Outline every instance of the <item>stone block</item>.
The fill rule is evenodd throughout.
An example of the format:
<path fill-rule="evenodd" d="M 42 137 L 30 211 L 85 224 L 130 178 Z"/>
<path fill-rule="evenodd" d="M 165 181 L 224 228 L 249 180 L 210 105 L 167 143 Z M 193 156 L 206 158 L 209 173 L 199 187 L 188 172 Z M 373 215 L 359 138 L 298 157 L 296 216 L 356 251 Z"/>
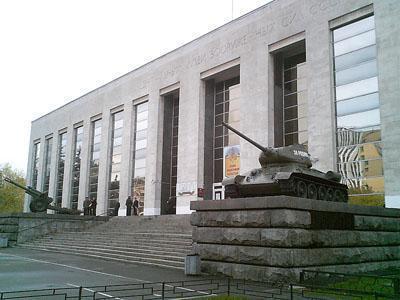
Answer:
<path fill-rule="evenodd" d="M 243 210 L 268 210 L 281 209 L 298 210 L 311 211 L 336 212 L 348 213 L 356 215 L 363 215 L 400 218 L 400 210 L 380 207 L 368 206 L 352 205 L 344 203 L 316 200 L 286 196 L 267 196 L 265 197 L 243 198 L 215 201 L 197 201 L 191 202 L 191 209 L 198 211 L 223 211 L 234 210 L 238 211 Z"/>
<path fill-rule="evenodd" d="M 198 242 L 220 244 L 231 244 L 254 245 L 260 245 L 260 234 L 262 229 L 258 228 L 229 228 L 207 227 L 195 227 L 193 230 L 193 236 L 192 234 L 193 241 Z"/>
<path fill-rule="evenodd" d="M 262 229 L 260 233 L 260 245 L 272 247 L 286 247 L 290 248 L 295 247 L 310 247 L 313 243 L 312 232 L 302 229 L 294 229 L 272 228 Z"/>
<path fill-rule="evenodd" d="M 18 218 L 5 217 L 1 217 L 0 220 L 0 226 L 3 225 L 18 225 Z"/>
<path fill-rule="evenodd" d="M 207 212 L 196 212 L 192 214 L 191 220 L 191 224 L 194 226 L 225 227 L 270 227 L 271 221 L 271 211 L 209 211 Z"/>
<path fill-rule="evenodd" d="M 307 228 L 311 226 L 311 214 L 307 211 L 303 211 L 284 209 L 278 209 L 272 210 L 271 223 L 271 227 L 288 227 Z"/>
<path fill-rule="evenodd" d="M 295 248 L 291 249 L 230 245 L 202 244 L 197 244 L 195 251 L 205 260 L 219 261 L 243 264 L 249 264 L 282 267 L 300 267 L 356 263 L 361 263 L 375 261 L 400 260 L 400 246 L 370 247 L 333 248 L 297 249 Z"/>
<path fill-rule="evenodd" d="M 0 233 L 0 237 L 7 238 L 9 242 L 14 241 L 18 240 L 17 239 L 17 237 L 18 233 L 16 232 L 12 232 L 14 233 Z"/>
<path fill-rule="evenodd" d="M 385 217 L 367 216 L 355 216 L 355 229 L 359 230 L 363 230 L 396 231 L 400 231 L 400 218 L 389 218 Z"/>
<path fill-rule="evenodd" d="M 266 228 L 271 227 L 293 227 L 306 228 L 311 225 L 311 217 L 309 212 L 283 209 L 276 209 L 272 210 L 264 210 L 232 211 L 208 211 L 206 212 L 202 211 L 193 213 L 191 219 L 191 226 L 210 227 L 262 227 Z"/>
<path fill-rule="evenodd" d="M 267 266 L 246 265 L 235 263 L 220 262 L 208 261 L 202 261 L 201 266 L 201 270 L 206 273 L 214 275 L 221 275 L 228 276 L 232 277 L 236 279 L 242 279 L 256 281 L 272 282 L 276 283 L 291 282 L 297 281 L 299 277 L 300 270 L 296 269 L 284 268 L 279 268 Z"/>
<path fill-rule="evenodd" d="M 300 268 L 283 268 L 267 266 L 246 265 L 237 263 L 217 262 L 204 260 L 201 264 L 201 270 L 206 273 L 214 275 L 223 275 L 232 277 L 237 279 L 241 279 L 259 281 L 281 283 L 290 283 L 299 281 L 299 275 L 302 270 L 315 270 L 332 272 L 347 273 L 349 274 L 354 273 L 370 272 L 371 271 L 387 269 L 391 267 L 400 268 L 400 260 L 381 262 L 373 262 L 353 264 L 343 264 L 337 265 Z"/>
<path fill-rule="evenodd" d="M 341 247 L 370 246 L 400 245 L 400 235 L 395 232 L 378 232 L 358 231 L 336 230 L 312 230 L 293 228 L 244 228 L 214 227 L 195 227 L 193 231 L 193 238 L 194 242 L 218 244 L 246 245 L 276 247 L 297 248 Z"/>
<path fill-rule="evenodd" d="M 400 246 L 383 246 L 381 247 L 372 247 L 330 248 L 302 249 L 290 249 L 285 251 L 288 255 L 292 256 L 293 267 L 304 267 L 308 266 L 331 265 L 346 264 L 361 263 L 377 261 L 381 261 L 396 260 L 400 259 Z"/>
<path fill-rule="evenodd" d="M 0 233 L 10 233 L 17 232 L 18 230 L 18 225 L 0 225 Z"/>

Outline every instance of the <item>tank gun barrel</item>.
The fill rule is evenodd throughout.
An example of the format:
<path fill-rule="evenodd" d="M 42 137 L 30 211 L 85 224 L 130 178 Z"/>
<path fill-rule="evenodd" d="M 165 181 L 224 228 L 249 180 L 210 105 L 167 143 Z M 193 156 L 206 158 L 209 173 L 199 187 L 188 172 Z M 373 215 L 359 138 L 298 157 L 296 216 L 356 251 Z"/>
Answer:
<path fill-rule="evenodd" d="M 224 122 L 222 122 L 223 127 L 224 126 L 244 139 L 262 151 L 265 152 L 269 150 L 268 148 L 264 147 L 237 130 L 226 123 Z"/>

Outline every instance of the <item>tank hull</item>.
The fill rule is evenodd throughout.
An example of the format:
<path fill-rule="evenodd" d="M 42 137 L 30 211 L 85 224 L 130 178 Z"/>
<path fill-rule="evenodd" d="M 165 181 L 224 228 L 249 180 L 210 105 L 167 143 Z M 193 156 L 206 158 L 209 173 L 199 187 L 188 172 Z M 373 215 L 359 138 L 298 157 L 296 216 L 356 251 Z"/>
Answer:
<path fill-rule="evenodd" d="M 336 181 L 328 179 L 325 173 L 313 169 L 297 170 L 280 170 L 280 172 L 276 170 L 269 170 L 263 168 L 254 170 L 243 176 L 238 176 L 229 179 L 223 182 L 225 189 L 225 198 L 253 197 L 262 196 L 266 196 L 283 195 L 314 199 L 319 200 L 341 202 L 348 202 L 348 197 L 347 186 Z"/>

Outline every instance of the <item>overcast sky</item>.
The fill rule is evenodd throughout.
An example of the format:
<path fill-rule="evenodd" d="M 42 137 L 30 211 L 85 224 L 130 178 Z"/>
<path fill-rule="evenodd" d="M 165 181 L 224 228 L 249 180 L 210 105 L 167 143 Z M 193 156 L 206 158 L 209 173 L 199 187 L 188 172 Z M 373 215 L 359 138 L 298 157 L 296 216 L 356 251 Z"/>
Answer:
<path fill-rule="evenodd" d="M 31 121 L 70 101 L 191 40 L 230 21 L 232 17 L 232 0 L 116 0 L 112 1 L 94 0 L 1 0 L 0 5 L 0 111 L 0 164 L 8 162 L 14 167 L 26 171 Z M 233 14 L 234 18 L 246 13 L 268 2 L 268 0 L 233 0 Z"/>

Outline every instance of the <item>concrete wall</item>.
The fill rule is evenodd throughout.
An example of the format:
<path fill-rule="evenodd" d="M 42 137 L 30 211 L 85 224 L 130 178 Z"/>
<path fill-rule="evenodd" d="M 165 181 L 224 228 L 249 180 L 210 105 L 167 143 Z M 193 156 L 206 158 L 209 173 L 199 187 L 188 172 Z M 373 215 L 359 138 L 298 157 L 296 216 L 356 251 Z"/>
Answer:
<path fill-rule="evenodd" d="M 191 215 L 191 223 L 194 227 L 193 231 L 194 251 L 201 256 L 201 271 L 212 274 L 223 274 L 236 278 L 263 281 L 288 281 L 299 280 L 299 272 L 304 269 L 352 273 L 357 273 L 400 266 L 400 210 L 374 207 L 367 207 L 284 196 L 251 198 L 217 201 L 199 201 L 191 203 L 191 208 L 197 211 Z"/>
<path fill-rule="evenodd" d="M 133 103 L 139 99 L 149 100 L 149 112 L 146 179 L 145 214 L 160 214 L 163 107 L 161 93 L 171 85 L 180 90 L 178 177 L 177 187 L 183 192 L 195 192 L 177 197 L 177 213 L 190 213 L 189 202 L 197 199 L 197 187 L 203 187 L 204 127 L 204 84 L 200 76 L 207 71 L 235 60 L 240 64 L 241 92 L 241 131 L 251 134 L 252 138 L 265 145 L 273 145 L 274 120 L 273 103 L 273 56 L 270 52 L 271 46 L 277 47 L 292 37 L 301 34 L 306 38 L 307 63 L 308 119 L 309 149 L 312 156 L 319 159 L 315 167 L 325 171 L 335 168 L 335 120 L 332 75 L 332 64 L 329 21 L 371 4 L 372 0 L 276 0 L 197 39 L 95 90 L 32 122 L 27 180 L 31 179 L 32 149 L 33 141 L 40 139 L 43 144 L 45 135 L 53 134 L 52 178 L 49 196 L 54 195 L 56 168 L 56 149 L 59 129 L 68 129 L 67 163 L 65 170 L 63 205 L 69 206 L 70 182 L 70 166 L 73 124 L 83 121 L 86 134 L 92 116 L 102 114 L 103 130 L 99 179 L 98 212 L 103 213 L 106 207 L 109 172 L 109 153 L 110 113 L 113 108 L 123 105 L 125 111 L 124 118 L 130 118 Z M 399 90 L 399 55 L 400 51 L 398 14 L 399 5 L 397 0 L 374 1 L 378 50 L 379 80 L 382 105 L 382 138 L 384 142 L 385 178 L 388 205 L 394 206 L 399 203 L 400 191 L 396 181 L 396 175 L 400 170 L 398 159 L 399 136 L 400 106 L 396 98 Z M 121 182 L 120 201 L 123 207 L 129 191 L 132 173 L 130 169 L 132 156 L 131 140 L 132 122 L 125 120 L 123 143 L 123 166 Z M 258 166 L 258 150 L 248 143 L 241 141 L 241 160 L 242 172 Z M 87 189 L 87 168 L 83 166 L 81 176 L 81 189 Z M 89 142 L 84 142 L 83 162 L 87 162 Z M 80 191 L 79 196 L 80 207 L 86 194 Z M 43 176 L 42 168 L 38 178 Z"/>
<path fill-rule="evenodd" d="M 14 213 L 12 214 L 0 214 L 0 237 L 8 238 L 9 245 L 13 245 L 35 239 L 50 233 L 83 231 L 93 226 L 99 225 L 109 220 L 108 217 L 97 217 L 61 215 Z"/>

